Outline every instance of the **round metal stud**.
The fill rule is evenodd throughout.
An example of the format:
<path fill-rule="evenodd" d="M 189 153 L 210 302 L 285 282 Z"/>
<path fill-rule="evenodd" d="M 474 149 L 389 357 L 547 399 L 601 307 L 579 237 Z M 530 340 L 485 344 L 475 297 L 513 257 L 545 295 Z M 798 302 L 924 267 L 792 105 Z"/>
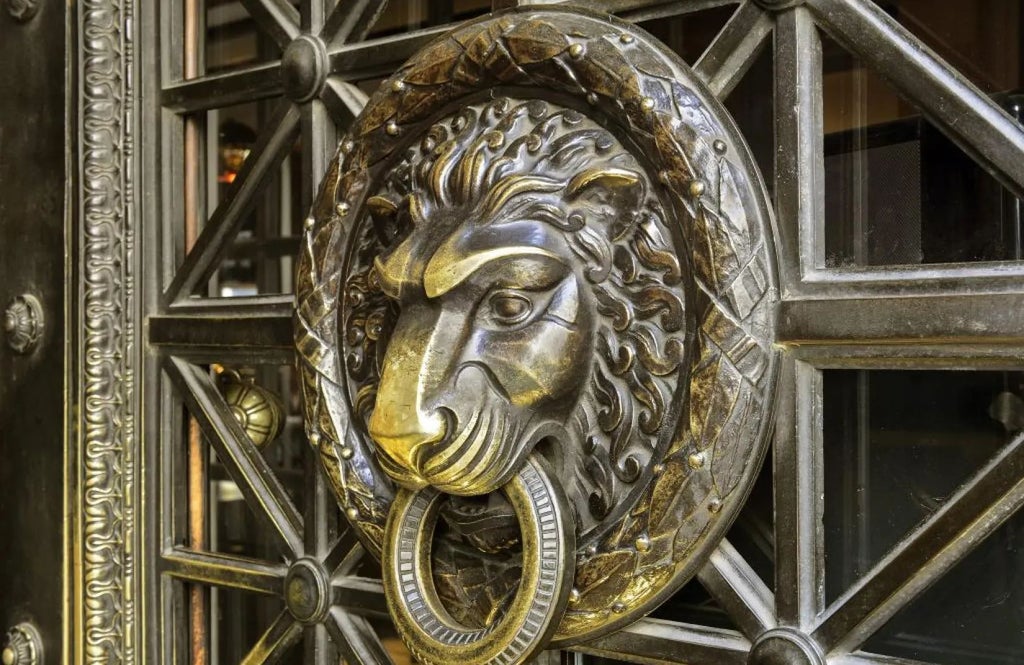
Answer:
<path fill-rule="evenodd" d="M 226 371 L 221 376 L 221 391 L 227 404 L 236 420 L 258 449 L 262 448 L 279 436 L 284 426 L 284 410 L 278 398 L 269 391 L 248 379 L 243 379 L 236 371 Z"/>
<path fill-rule="evenodd" d="M 35 627 L 28 623 L 20 623 L 9 630 L 6 639 L 6 644 L 0 655 L 0 662 L 4 665 L 41 665 L 43 661 L 43 650 L 41 637 Z"/>
<path fill-rule="evenodd" d="M 38 12 L 39 4 L 39 0 L 6 0 L 5 5 L 10 16 L 20 23 L 26 23 L 32 19 Z"/>
<path fill-rule="evenodd" d="M 389 121 L 386 125 L 385 130 L 388 135 L 392 136 L 396 136 L 400 133 L 400 129 L 398 125 L 395 121 Z"/>
<path fill-rule="evenodd" d="M 705 455 L 701 452 L 691 454 L 688 458 L 688 464 L 691 469 L 695 470 L 699 469 L 703 467 L 705 463 Z"/>
<path fill-rule="evenodd" d="M 747 661 L 748 665 L 824 665 L 825 662 L 818 649 L 808 636 L 798 631 L 787 628 L 769 630 L 757 639 L 750 652 Z"/>
<path fill-rule="evenodd" d="M 697 198 L 703 195 L 706 189 L 705 183 L 702 180 L 696 179 L 691 181 L 689 185 L 689 193 L 693 198 Z"/>
<path fill-rule="evenodd" d="M 327 74 L 327 54 L 322 41 L 317 37 L 309 35 L 302 35 L 293 40 L 284 51 L 281 63 L 281 74 L 285 95 L 296 103 L 304 103 L 316 96 L 323 87 Z"/>
<path fill-rule="evenodd" d="M 9 347 L 17 353 L 24 355 L 31 353 L 38 345 L 44 329 L 44 317 L 40 301 L 30 294 L 23 294 L 13 299 L 9 304 L 4 315 L 4 330 Z"/>
<path fill-rule="evenodd" d="M 304 624 L 315 624 L 320 622 L 326 615 L 331 603 L 330 587 L 328 574 L 320 563 L 312 559 L 304 558 L 296 561 L 289 569 L 285 578 L 284 587 L 285 602 L 289 611 L 296 620 Z"/>
<path fill-rule="evenodd" d="M 584 48 L 582 44 L 576 43 L 571 45 L 568 50 L 570 56 L 574 59 L 578 59 L 582 57 L 584 53 Z"/>

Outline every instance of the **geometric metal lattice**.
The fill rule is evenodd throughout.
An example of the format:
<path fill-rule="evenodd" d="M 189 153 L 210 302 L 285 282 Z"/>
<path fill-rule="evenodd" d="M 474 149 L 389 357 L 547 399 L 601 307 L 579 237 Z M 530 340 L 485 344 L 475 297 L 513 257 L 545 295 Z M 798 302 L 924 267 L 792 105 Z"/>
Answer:
<path fill-rule="evenodd" d="M 580 652 L 647 662 L 728 663 L 894 663 L 907 661 L 857 651 L 873 633 L 959 561 L 1024 503 L 1024 438 L 1018 437 L 831 605 L 825 605 L 822 502 L 821 368 L 1019 367 L 1024 344 L 1022 266 L 842 270 L 827 268 L 824 261 L 821 28 L 880 73 L 1013 194 L 1024 194 L 1024 132 L 985 95 L 868 0 L 808 0 L 803 3 L 746 0 L 693 68 L 719 98 L 726 97 L 766 45 L 773 42 L 775 69 L 775 173 L 774 189 L 782 298 L 776 341 L 784 350 L 782 397 L 774 438 L 775 584 L 770 590 L 729 542 L 723 541 L 697 577 L 739 628 L 731 631 L 649 618 L 580 648 Z M 348 123 L 366 99 L 349 80 L 384 74 L 443 30 L 431 29 L 360 44 L 384 4 L 365 0 L 303 0 L 300 11 L 284 0 L 245 0 L 243 4 L 286 54 L 282 62 L 164 84 L 160 106 L 179 115 L 242 101 L 286 95 L 240 174 L 232 195 L 214 212 L 187 258 L 163 290 L 159 311 L 149 318 L 148 342 L 163 356 L 162 367 L 253 507 L 278 534 L 289 566 L 170 546 L 160 554 L 159 569 L 174 578 L 285 597 L 285 579 L 302 574 L 295 562 L 308 560 L 309 579 L 328 588 L 331 608 L 309 614 L 323 623 L 311 629 L 323 640 L 330 638 L 349 662 L 387 662 L 388 658 L 364 618 L 386 613 L 378 581 L 349 577 L 360 548 L 350 535 L 325 543 L 322 528 L 333 499 L 317 475 L 315 511 L 302 517 L 228 412 L 203 364 L 231 359 L 291 362 L 291 298 L 266 296 L 226 301 L 191 297 L 212 272 L 247 208 L 298 133 L 304 144 L 303 184 L 320 182 L 334 148 L 334 123 Z M 285 609 L 244 662 L 273 662 L 302 635 L 302 623 Z M 324 71 L 319 82 L 288 80 L 289 58 L 317 58 Z M 658 2 L 595 2 L 627 14 Z M 673 4 L 678 13 L 725 2 Z M 302 192 L 305 207 L 314 192 Z"/>

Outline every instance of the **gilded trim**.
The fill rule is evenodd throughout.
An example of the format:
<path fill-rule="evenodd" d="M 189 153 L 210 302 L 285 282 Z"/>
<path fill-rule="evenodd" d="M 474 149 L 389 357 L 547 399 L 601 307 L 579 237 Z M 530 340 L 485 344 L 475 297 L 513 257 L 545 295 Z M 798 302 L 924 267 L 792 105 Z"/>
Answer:
<path fill-rule="evenodd" d="M 135 607 L 134 602 L 135 462 L 135 335 L 133 174 L 133 0 L 82 0 L 79 19 L 80 219 L 79 351 L 77 373 L 79 377 L 79 409 L 76 415 L 80 468 L 79 537 L 75 539 L 76 558 L 80 563 L 79 582 L 80 625 L 77 631 L 78 662 L 108 664 L 134 662 Z"/>

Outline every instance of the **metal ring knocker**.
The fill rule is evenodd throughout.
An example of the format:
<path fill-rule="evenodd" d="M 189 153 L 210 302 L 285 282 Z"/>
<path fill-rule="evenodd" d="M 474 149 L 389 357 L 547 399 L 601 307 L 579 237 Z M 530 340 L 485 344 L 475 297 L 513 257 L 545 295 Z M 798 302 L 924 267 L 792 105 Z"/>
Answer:
<path fill-rule="evenodd" d="M 386 595 L 398 629 L 415 657 L 425 663 L 485 662 L 502 663 L 524 662 L 536 651 L 543 649 L 558 625 L 566 604 L 574 575 L 575 526 L 563 491 L 544 459 L 534 453 L 512 480 L 502 488 L 518 517 L 522 534 L 522 578 L 516 593 L 504 617 L 484 628 L 470 628 L 455 621 L 445 609 L 434 585 L 431 569 L 431 544 L 443 494 L 431 486 L 415 491 L 401 490 L 395 499 L 387 522 L 383 555 L 383 581 Z"/>

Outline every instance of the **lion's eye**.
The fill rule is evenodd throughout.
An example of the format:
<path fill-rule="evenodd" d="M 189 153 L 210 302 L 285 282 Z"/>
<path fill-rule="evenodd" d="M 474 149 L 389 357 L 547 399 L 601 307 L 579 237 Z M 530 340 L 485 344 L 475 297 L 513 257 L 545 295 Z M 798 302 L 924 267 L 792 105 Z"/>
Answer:
<path fill-rule="evenodd" d="M 500 322 L 508 324 L 518 323 L 524 320 L 531 314 L 532 304 L 529 299 L 516 293 L 500 292 L 491 297 L 490 306 L 493 316 Z"/>

